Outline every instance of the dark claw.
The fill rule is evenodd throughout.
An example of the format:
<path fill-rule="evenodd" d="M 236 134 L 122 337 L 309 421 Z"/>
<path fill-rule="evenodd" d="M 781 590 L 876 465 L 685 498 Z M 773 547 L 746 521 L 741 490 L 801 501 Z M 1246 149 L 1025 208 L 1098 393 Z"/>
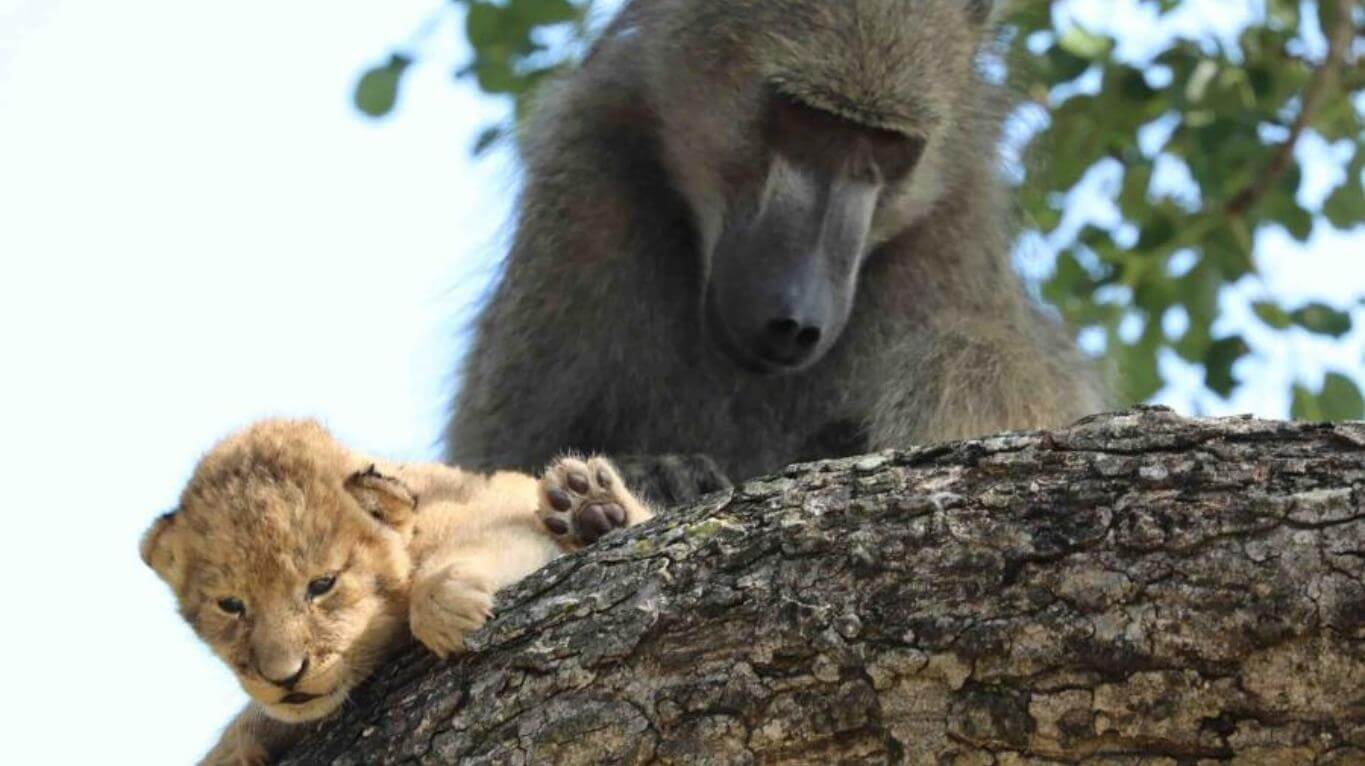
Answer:
<path fill-rule="evenodd" d="M 570 529 L 569 523 L 565 520 L 561 518 L 552 516 L 544 518 L 544 524 L 551 532 L 557 535 L 562 535 L 568 533 Z"/>
<path fill-rule="evenodd" d="M 611 503 L 603 506 L 606 515 L 613 525 L 618 527 L 624 524 L 626 519 L 626 514 L 623 507 L 615 503 Z"/>
<path fill-rule="evenodd" d="M 552 489 L 547 492 L 549 503 L 555 510 L 562 511 L 567 511 L 572 505 L 572 500 L 570 496 L 562 490 L 558 489 Z"/>
<path fill-rule="evenodd" d="M 588 478 L 581 473 L 571 472 L 566 475 L 566 481 L 571 490 L 580 494 L 586 494 L 590 489 L 590 484 Z"/>

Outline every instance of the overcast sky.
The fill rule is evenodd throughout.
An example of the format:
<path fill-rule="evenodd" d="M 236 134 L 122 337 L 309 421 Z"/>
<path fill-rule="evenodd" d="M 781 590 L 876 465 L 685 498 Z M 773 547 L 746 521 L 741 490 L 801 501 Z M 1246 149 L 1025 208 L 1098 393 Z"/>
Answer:
<path fill-rule="evenodd" d="M 443 0 L 258 0 L 213 4 L 166 0 L 0 0 L 0 340 L 3 344 L 0 446 L 8 469 L 10 528 L 0 566 L 5 586 L 6 763 L 94 761 L 182 764 L 197 758 L 244 699 L 228 671 L 192 638 L 166 589 L 136 557 L 137 537 L 158 513 L 172 506 L 194 462 L 215 439 L 252 420 L 270 414 L 318 415 L 349 443 L 397 458 L 433 458 L 464 325 L 498 254 L 514 178 L 505 156 L 474 163 L 467 152 L 478 130 L 504 109 L 449 79 L 462 54 L 452 25 L 429 61 L 411 72 L 396 118 L 377 123 L 359 118 L 349 101 L 358 71 L 406 38 Z M 1239 369 L 1252 382 L 1232 403 L 1199 398 L 1185 375 L 1162 398 L 1180 406 L 1284 416 L 1287 381 L 1300 374 L 1315 382 L 1323 364 L 1359 372 L 1365 343 L 1360 332 L 1336 347 L 1303 337 L 1262 347 L 1262 357 Z M 1272 290 L 1296 298 L 1319 297 L 1344 306 L 1360 294 L 1364 241 L 1360 231 L 1319 236 L 1306 250 L 1275 234 L 1263 238 L 1258 256 Z M 1309 145 L 1310 185 L 1335 182 L 1329 149 Z M 1242 0 L 1202 0 L 1209 17 L 1233 24 Z"/>

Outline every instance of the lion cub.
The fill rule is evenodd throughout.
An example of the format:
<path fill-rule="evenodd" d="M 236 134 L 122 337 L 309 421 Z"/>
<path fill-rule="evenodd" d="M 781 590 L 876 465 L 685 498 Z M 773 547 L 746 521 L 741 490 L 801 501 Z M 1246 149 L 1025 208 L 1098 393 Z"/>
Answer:
<path fill-rule="evenodd" d="M 338 708 L 353 689 L 411 634 L 441 657 L 463 650 L 465 636 L 489 618 L 495 593 L 567 551 L 593 541 L 614 528 L 641 523 L 653 514 L 626 489 L 612 465 L 603 459 L 558 459 L 538 479 L 517 472 L 480 476 L 437 464 L 389 464 L 344 449 L 315 421 L 263 421 L 221 442 L 202 459 L 182 495 L 178 509 L 156 520 L 141 542 L 141 556 L 174 590 L 182 616 L 234 673 L 253 701 L 227 728 L 206 763 L 263 763 L 276 756 L 303 731 L 295 724 L 323 718 Z"/>

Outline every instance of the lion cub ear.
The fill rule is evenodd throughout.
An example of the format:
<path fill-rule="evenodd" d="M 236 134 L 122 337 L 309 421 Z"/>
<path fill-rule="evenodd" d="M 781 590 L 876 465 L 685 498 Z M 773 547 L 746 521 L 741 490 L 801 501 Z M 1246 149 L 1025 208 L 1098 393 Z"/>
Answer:
<path fill-rule="evenodd" d="M 179 528 L 177 524 L 178 508 L 161 515 L 144 534 L 140 543 L 140 553 L 142 560 L 178 593 L 183 582 L 185 567 L 185 558 L 179 549 Z"/>
<path fill-rule="evenodd" d="M 367 469 L 350 474 L 343 486 L 356 500 L 363 510 L 382 523 L 405 533 L 410 530 L 414 520 L 417 498 L 401 480 L 378 471 L 372 463 Z"/>

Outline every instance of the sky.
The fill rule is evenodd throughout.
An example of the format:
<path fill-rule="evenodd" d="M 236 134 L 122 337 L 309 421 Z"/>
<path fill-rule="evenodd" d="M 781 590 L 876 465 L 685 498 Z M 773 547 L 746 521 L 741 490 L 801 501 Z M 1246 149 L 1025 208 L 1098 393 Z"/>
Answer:
<path fill-rule="evenodd" d="M 408 75 L 397 115 L 378 123 L 358 116 L 349 102 L 355 78 L 445 5 L 441 0 L 185 2 L 181 0 L 0 0 L 0 359 L 0 454 L 9 470 L 11 528 L 0 564 L 7 614 L 0 647 L 8 659 L 3 761 L 187 763 L 200 756 L 244 698 L 227 670 L 202 647 L 175 613 L 172 595 L 137 558 L 137 538 L 157 514 L 171 507 L 196 460 L 219 437 L 264 415 L 317 416 L 357 448 L 399 459 L 433 459 L 467 324 L 500 253 L 516 172 L 506 154 L 474 162 L 467 152 L 480 128 L 503 115 L 504 107 L 449 77 L 464 56 L 452 18 L 427 42 L 427 58 Z M 1170 368 L 1175 381 L 1160 397 L 1182 409 L 1285 416 L 1287 381 L 1299 375 L 1314 383 L 1324 365 L 1360 373 L 1365 332 L 1334 345 L 1304 336 L 1260 338 L 1257 358 L 1238 369 L 1251 383 L 1229 403 L 1197 394 L 1190 369 Z M 1321 228 L 1306 248 L 1272 232 L 1257 244 L 1266 281 L 1237 288 L 1348 305 L 1365 285 L 1363 232 L 1329 233 Z M 1308 145 L 1309 186 L 1335 183 L 1331 147 Z M 1241 0 L 1199 0 L 1214 23 Z M 1234 295 L 1226 322 L 1253 325 Z"/>

